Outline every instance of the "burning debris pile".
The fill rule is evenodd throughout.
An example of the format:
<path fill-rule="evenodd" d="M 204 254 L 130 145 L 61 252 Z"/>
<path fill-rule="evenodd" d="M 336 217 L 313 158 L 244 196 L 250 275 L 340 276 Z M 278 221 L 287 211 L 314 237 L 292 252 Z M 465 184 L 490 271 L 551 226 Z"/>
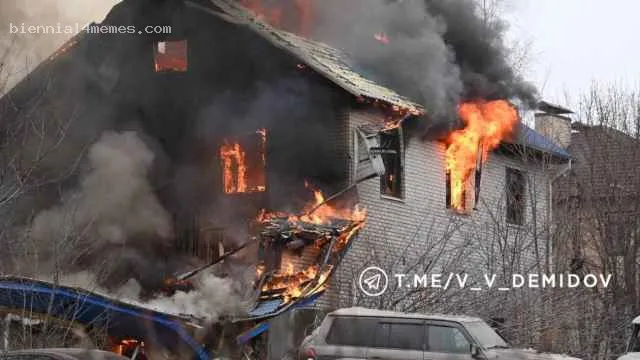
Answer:
<path fill-rule="evenodd" d="M 313 247 L 316 251 L 316 260 L 305 269 L 296 272 L 292 266 L 279 266 L 269 254 L 258 267 L 258 287 L 261 291 L 260 300 L 270 300 L 276 298 L 281 298 L 285 304 L 293 300 L 313 295 L 326 289 L 326 282 L 341 260 L 352 239 L 365 224 L 366 212 L 358 207 L 352 210 L 337 209 L 326 204 L 324 197 L 320 191 L 314 190 L 316 202 L 300 216 L 280 213 L 261 213 L 257 219 L 262 228 L 259 236 L 262 253 L 268 254 L 269 250 L 285 248 L 289 251 L 300 251 L 306 247 Z"/>

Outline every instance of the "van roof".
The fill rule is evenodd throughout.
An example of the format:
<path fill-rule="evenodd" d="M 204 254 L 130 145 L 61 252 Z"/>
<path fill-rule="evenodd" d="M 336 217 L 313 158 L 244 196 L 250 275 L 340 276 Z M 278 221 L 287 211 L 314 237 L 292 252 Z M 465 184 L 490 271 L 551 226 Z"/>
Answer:
<path fill-rule="evenodd" d="M 461 315 L 433 314 L 419 313 L 407 313 L 383 310 L 372 309 L 360 307 L 352 307 L 350 308 L 344 308 L 332 312 L 328 315 L 335 316 L 357 316 L 380 317 L 389 317 L 434 320 L 452 321 L 461 322 L 473 322 L 484 321 L 477 317 L 473 317 Z"/>

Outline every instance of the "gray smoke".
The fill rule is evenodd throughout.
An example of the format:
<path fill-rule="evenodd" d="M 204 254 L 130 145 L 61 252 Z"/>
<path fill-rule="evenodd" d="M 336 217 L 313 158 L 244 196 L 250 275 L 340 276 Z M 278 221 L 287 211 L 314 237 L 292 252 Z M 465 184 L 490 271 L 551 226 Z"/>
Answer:
<path fill-rule="evenodd" d="M 486 16 L 475 0 L 316 0 L 312 2 L 315 8 L 316 21 L 313 31 L 313 36 L 345 51 L 352 56 L 352 65 L 360 72 L 396 90 L 400 93 L 424 105 L 428 113 L 430 122 L 448 128 L 455 126 L 457 104 L 464 100 L 491 99 L 516 99 L 527 105 L 533 105 L 537 96 L 535 88 L 520 77 L 509 62 L 509 50 L 505 41 L 507 23 L 496 16 Z M 295 17 L 299 13 L 292 0 L 266 1 L 271 6 L 281 6 L 287 9 L 286 13 Z M 384 34 L 388 40 L 387 44 L 376 39 L 375 34 Z M 295 23 L 287 29 L 295 31 Z"/>
<path fill-rule="evenodd" d="M 112 286 L 109 280 L 133 277 L 142 282 L 161 281 L 153 278 L 161 276 L 164 264 L 158 261 L 165 254 L 169 254 L 172 247 L 173 232 L 171 218 L 157 198 L 147 178 L 155 157 L 135 132 L 106 132 L 88 151 L 88 170 L 81 178 L 77 190 L 63 196 L 62 204 L 38 213 L 31 227 L 31 235 L 43 260 L 48 262 L 49 267 L 56 266 L 68 270 L 88 268 L 100 273 L 99 285 Z"/>
<path fill-rule="evenodd" d="M 1 0 L 0 5 L 0 94 L 7 90 L 25 76 L 30 71 L 65 42 L 74 35 L 62 31 L 58 34 L 57 27 L 59 23 L 62 29 L 66 26 L 82 26 L 93 21 L 99 22 L 107 12 L 109 8 L 121 0 L 68 1 L 64 0 Z M 22 33 L 21 28 L 24 23 L 26 30 L 30 26 L 51 26 L 56 27 L 56 33 L 40 34 Z M 19 32 L 11 32 L 11 25 L 20 28 Z"/>

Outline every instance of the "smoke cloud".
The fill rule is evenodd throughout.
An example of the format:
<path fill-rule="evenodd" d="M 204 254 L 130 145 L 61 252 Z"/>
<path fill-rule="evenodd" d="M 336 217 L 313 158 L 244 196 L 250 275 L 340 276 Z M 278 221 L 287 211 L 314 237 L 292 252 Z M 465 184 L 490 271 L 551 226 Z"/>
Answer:
<path fill-rule="evenodd" d="M 36 216 L 31 229 L 31 235 L 38 245 L 37 247 L 44 256 L 58 259 L 62 256 L 66 260 L 64 264 L 75 266 L 89 266 L 101 270 L 100 285 L 109 285 L 108 279 L 119 273 L 131 273 L 138 281 L 149 282 L 161 268 L 158 259 L 171 252 L 173 233 L 171 217 L 159 201 L 147 179 L 147 175 L 153 163 L 154 155 L 134 132 L 106 132 L 88 151 L 88 170 L 81 179 L 77 190 L 65 195 L 60 205 L 43 211 Z"/>
<path fill-rule="evenodd" d="M 80 180 L 77 190 L 64 196 L 61 204 L 41 212 L 36 216 L 31 228 L 31 235 L 47 265 L 37 270 L 41 280 L 57 281 L 63 285 L 82 288 L 168 313 L 192 315 L 214 323 L 221 316 L 244 314 L 249 306 L 249 298 L 255 267 L 235 263 L 222 275 L 209 271 L 203 272 L 193 279 L 194 291 L 178 292 L 171 296 L 158 296 L 157 290 L 164 286 L 163 281 L 177 271 L 194 265 L 190 258 L 175 254 L 172 220 L 158 199 L 148 180 L 155 156 L 135 131 L 123 132 L 106 132 L 88 151 L 88 168 Z"/>
<path fill-rule="evenodd" d="M 508 28 L 506 22 L 495 16 L 485 14 L 475 0 L 338 0 L 296 1 L 280 0 L 267 2 L 269 6 L 285 8 L 290 17 L 297 17 L 299 21 L 281 21 L 288 30 L 295 31 L 310 25 L 301 23 L 310 9 L 302 9 L 302 4 L 313 7 L 316 19 L 311 23 L 311 36 L 346 51 L 351 57 L 352 65 L 362 74 L 390 87 L 424 106 L 428 113 L 429 122 L 448 130 L 457 125 L 457 107 L 461 101 L 483 99 L 515 99 L 526 105 L 533 105 L 537 96 L 535 88 L 519 76 L 509 61 L 509 50 L 504 37 Z"/>
<path fill-rule="evenodd" d="M 42 60 L 52 53 L 74 34 L 61 33 L 35 34 L 11 33 L 11 25 L 20 27 L 23 23 L 26 26 L 71 26 L 75 27 L 76 23 L 82 26 L 93 21 L 99 22 L 111 7 L 121 0 L 68 1 L 64 0 L 1 0 L 0 5 L 0 94 L 18 82 Z"/>

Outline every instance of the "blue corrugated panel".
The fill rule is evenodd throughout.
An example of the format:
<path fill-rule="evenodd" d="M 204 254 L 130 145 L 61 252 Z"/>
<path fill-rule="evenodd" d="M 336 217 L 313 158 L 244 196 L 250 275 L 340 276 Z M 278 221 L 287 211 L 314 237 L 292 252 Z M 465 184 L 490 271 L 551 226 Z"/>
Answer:
<path fill-rule="evenodd" d="M 237 342 L 240 344 L 245 344 L 251 340 L 252 339 L 258 336 L 268 330 L 270 324 L 266 321 L 261 323 L 249 330 L 245 332 L 237 337 Z"/>
<path fill-rule="evenodd" d="M 26 308 L 35 314 L 49 314 L 58 319 L 96 326 L 104 326 L 110 336 L 133 338 L 145 340 L 150 336 L 164 344 L 175 347 L 185 344 L 193 350 L 196 359 L 205 360 L 211 358 L 205 349 L 192 337 L 188 334 L 180 320 L 170 315 L 116 301 L 94 293 L 26 278 L 12 277 L 0 277 L 0 307 L 17 310 Z"/>
<path fill-rule="evenodd" d="M 269 314 L 275 312 L 279 308 L 282 303 L 283 302 L 279 299 L 275 300 L 264 301 L 258 304 L 249 314 L 249 316 L 261 316 Z"/>
<path fill-rule="evenodd" d="M 514 143 L 526 146 L 561 158 L 568 159 L 570 158 L 570 154 L 564 149 L 557 145 L 548 138 L 532 129 L 524 124 L 520 124 L 517 136 Z"/>

